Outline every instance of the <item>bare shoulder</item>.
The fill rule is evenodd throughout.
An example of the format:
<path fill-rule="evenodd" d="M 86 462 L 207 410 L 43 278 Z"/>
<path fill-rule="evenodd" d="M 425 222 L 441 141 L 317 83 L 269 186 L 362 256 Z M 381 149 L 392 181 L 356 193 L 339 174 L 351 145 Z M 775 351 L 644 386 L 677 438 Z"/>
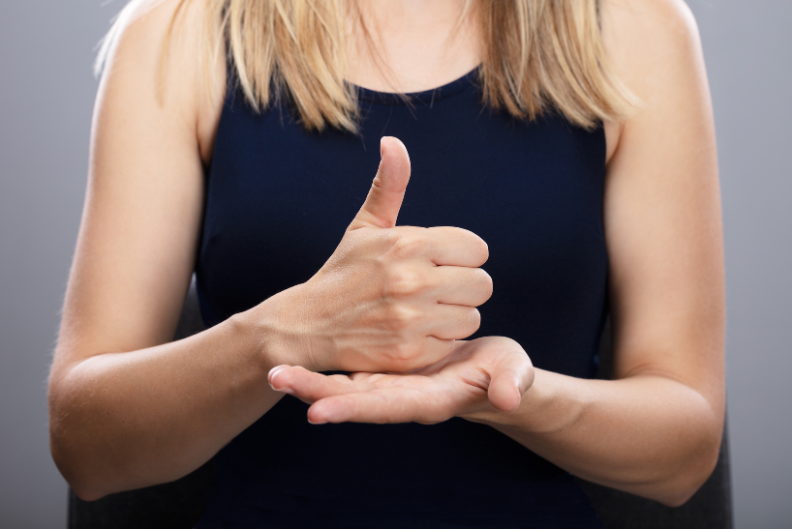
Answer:
<path fill-rule="evenodd" d="M 91 138 L 88 186 L 83 218 L 64 304 L 62 324 L 53 372 L 65 372 L 62 367 L 102 352 L 137 350 L 171 340 L 193 268 L 202 211 L 204 187 L 203 173 L 206 161 L 202 143 L 211 144 L 201 127 L 211 130 L 214 109 L 205 103 L 199 55 L 203 14 L 198 8 L 204 0 L 133 0 L 124 10 L 108 41 L 106 59 L 95 108 Z M 170 43 L 163 63 L 163 45 Z"/>
<path fill-rule="evenodd" d="M 603 37 L 608 55 L 619 76 L 639 97 L 651 96 L 652 88 L 668 80 L 667 75 L 692 75 L 704 73 L 700 39 L 696 22 L 688 6 L 681 0 L 603 0 L 601 4 L 601 14 Z"/>
<path fill-rule="evenodd" d="M 197 61 L 193 60 L 184 61 L 188 56 L 196 57 L 194 46 L 200 42 L 198 21 L 199 21 L 202 1 L 193 2 L 182 0 L 132 0 L 119 13 L 117 21 L 103 43 L 103 48 L 100 54 L 103 58 L 104 66 L 103 79 L 136 69 L 135 74 L 146 77 L 148 81 L 156 77 L 160 67 L 164 67 L 164 75 L 176 70 L 182 75 L 173 75 L 170 83 L 178 83 L 183 74 L 197 75 Z M 150 93 L 156 92 L 158 86 L 155 84 L 147 87 Z M 163 57 L 163 46 L 168 43 L 168 57 Z M 165 63 L 161 62 L 163 58 L 167 59 Z"/>
<path fill-rule="evenodd" d="M 164 115 L 174 118 L 196 133 L 203 161 L 208 163 L 221 108 L 225 83 L 225 66 L 223 53 L 218 53 L 211 61 L 203 62 L 204 54 L 212 52 L 207 47 L 207 0 L 132 0 L 121 12 L 117 23 L 107 38 L 101 95 L 105 92 L 123 91 L 136 94 L 136 103 L 155 102 Z"/>
<path fill-rule="evenodd" d="M 710 112 L 709 90 L 698 28 L 690 8 L 681 0 L 601 0 L 600 11 L 603 38 L 608 59 L 616 75 L 637 98 L 640 103 L 633 117 L 624 123 L 606 123 L 606 132 L 608 140 L 608 161 L 622 144 L 624 128 L 641 121 L 647 122 L 663 113 L 673 112 L 682 113 L 680 106 L 695 105 L 706 112 Z"/>
<path fill-rule="evenodd" d="M 698 31 L 695 19 L 690 9 L 683 0 L 602 0 L 600 6 L 600 14 L 603 24 L 605 39 L 635 39 L 631 42 L 643 49 L 663 47 L 670 44 L 681 45 L 694 45 L 698 43 Z"/>
<path fill-rule="evenodd" d="M 652 26 L 661 31 L 683 32 L 695 28 L 695 21 L 691 11 L 683 0 L 601 0 L 600 5 L 601 15 L 606 17 L 619 15 L 628 17 L 632 17 L 632 22 Z"/>

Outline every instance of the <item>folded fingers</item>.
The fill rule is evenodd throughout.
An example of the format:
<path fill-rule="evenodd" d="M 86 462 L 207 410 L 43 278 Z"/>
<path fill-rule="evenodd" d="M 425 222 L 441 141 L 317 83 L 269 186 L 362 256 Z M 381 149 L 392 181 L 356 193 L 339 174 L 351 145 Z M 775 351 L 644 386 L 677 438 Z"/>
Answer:
<path fill-rule="evenodd" d="M 458 266 L 436 266 L 428 271 L 427 278 L 433 288 L 432 296 L 440 303 L 451 305 L 457 305 L 475 307 L 482 305 L 490 298 L 493 292 L 493 284 L 491 276 L 484 269 Z"/>

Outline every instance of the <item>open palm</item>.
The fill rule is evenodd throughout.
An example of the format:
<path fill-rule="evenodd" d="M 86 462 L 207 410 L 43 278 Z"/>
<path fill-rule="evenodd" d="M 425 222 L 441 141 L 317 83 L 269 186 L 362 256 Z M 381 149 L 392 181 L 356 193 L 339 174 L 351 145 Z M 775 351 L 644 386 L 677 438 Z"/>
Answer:
<path fill-rule="evenodd" d="M 404 374 L 393 374 L 360 372 L 347 375 L 326 375 L 313 372 L 298 366 L 277 366 L 269 372 L 269 381 L 273 389 L 292 395 L 310 404 L 308 420 L 315 424 L 349 422 L 384 423 L 416 422 L 426 424 L 439 423 L 452 417 L 475 413 L 493 407 L 498 410 L 509 411 L 516 409 L 523 395 L 532 384 L 534 376 L 533 367 L 526 353 L 518 343 L 505 337 L 485 337 L 470 341 L 458 341 L 452 354 L 438 363 Z"/>

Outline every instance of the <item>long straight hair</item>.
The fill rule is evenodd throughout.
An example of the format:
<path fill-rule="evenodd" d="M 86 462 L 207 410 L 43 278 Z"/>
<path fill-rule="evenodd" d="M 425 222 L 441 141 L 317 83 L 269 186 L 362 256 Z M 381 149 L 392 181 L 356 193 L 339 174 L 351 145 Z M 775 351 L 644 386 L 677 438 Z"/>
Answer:
<path fill-rule="evenodd" d="M 533 120 L 549 109 L 559 112 L 571 123 L 590 129 L 600 122 L 623 119 L 637 102 L 614 75 L 606 56 L 600 30 L 598 0 L 468 0 L 462 13 L 467 13 L 470 1 L 478 1 L 477 14 L 483 40 L 483 60 L 478 71 L 484 105 L 504 110 L 516 118 Z M 204 48 L 201 52 L 207 86 L 214 86 L 211 66 L 223 52 L 233 64 L 238 84 L 249 104 L 257 111 L 265 110 L 278 95 L 289 94 L 306 129 L 319 131 L 328 126 L 356 132 L 359 114 L 355 87 L 346 81 L 348 19 L 356 0 L 203 0 L 205 5 Z M 96 72 L 100 71 L 122 27 L 141 4 L 155 5 L 159 0 L 132 0 L 124 9 L 103 41 L 96 63 Z M 171 25 L 171 31 L 179 14 L 191 0 L 180 0 Z M 167 57 L 168 37 L 163 46 L 161 65 Z"/>

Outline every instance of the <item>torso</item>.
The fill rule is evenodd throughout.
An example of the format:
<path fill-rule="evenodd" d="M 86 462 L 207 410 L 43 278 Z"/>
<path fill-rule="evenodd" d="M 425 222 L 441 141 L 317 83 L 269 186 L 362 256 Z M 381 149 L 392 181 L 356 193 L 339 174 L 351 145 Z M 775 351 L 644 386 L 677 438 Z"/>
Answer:
<path fill-rule="evenodd" d="M 547 122 L 518 127 L 521 132 L 501 137 L 522 162 L 510 159 L 507 164 L 544 167 L 549 180 L 533 189 L 545 177 L 531 170 L 522 176 L 505 171 L 503 183 L 490 180 L 484 187 L 467 177 L 460 188 L 452 179 L 470 167 L 497 168 L 500 156 L 478 156 L 451 167 L 445 176 L 437 174 L 437 160 L 454 156 L 454 149 L 411 152 L 417 177 L 411 184 L 399 224 L 462 226 L 480 234 L 490 245 L 493 266 L 486 266 L 502 296 L 481 309 L 484 323 L 480 333 L 511 336 L 527 346 L 535 365 L 579 377 L 592 376 L 595 350 L 606 306 L 607 253 L 601 228 L 605 165 L 617 148 L 621 126 L 610 122 L 592 136 L 581 131 L 570 136 L 563 122 L 552 118 Z M 473 517 L 483 515 L 467 504 L 483 487 L 496 494 L 506 486 L 538 500 L 537 513 L 560 496 L 573 503 L 560 508 L 589 521 L 587 527 L 598 526 L 568 475 L 490 428 L 457 419 L 431 428 L 407 424 L 386 429 L 367 425 L 340 425 L 317 432 L 304 423 L 305 406 L 288 397 L 220 453 L 221 473 L 210 517 L 224 515 L 217 505 L 230 501 L 252 502 L 249 492 L 262 499 L 244 516 L 293 516 L 294 507 L 305 513 L 307 524 L 320 510 L 333 508 L 337 517 L 346 510 L 361 511 L 362 505 L 341 503 L 332 491 L 344 483 L 356 483 L 346 495 L 373 502 L 363 514 L 398 519 L 392 509 L 401 502 L 426 508 L 418 499 L 422 494 L 445 509 L 461 509 Z M 378 128 L 360 139 L 316 140 L 288 122 L 283 136 L 273 122 L 279 110 L 270 110 L 260 117 L 245 118 L 257 154 L 255 163 L 241 162 L 260 171 L 255 188 L 247 187 L 246 197 L 261 197 L 248 204 L 234 203 L 238 211 L 263 211 L 252 231 L 260 234 L 244 244 L 261 250 L 232 258 L 237 262 L 231 283 L 218 283 L 210 269 L 241 248 L 223 245 L 221 231 L 249 225 L 249 219 L 217 216 L 217 196 L 208 190 L 208 214 L 199 263 L 205 316 L 212 324 L 310 276 L 330 253 L 363 197 L 376 168 L 376 149 L 370 146 L 383 133 L 405 138 L 409 149 L 434 140 L 420 129 L 431 123 L 428 113 L 417 130 L 410 127 L 410 118 L 373 117 Z M 455 49 L 456 59 L 443 69 L 423 68 L 426 54 L 406 53 L 393 60 L 394 69 L 385 76 L 360 53 L 350 63 L 364 65 L 349 72 L 350 83 L 380 92 L 423 92 L 461 77 L 480 63 L 479 49 L 469 46 Z M 198 110 L 198 139 L 205 167 L 212 166 L 215 148 L 225 149 L 222 172 L 233 176 L 243 169 L 227 162 L 251 154 L 250 144 L 244 152 L 215 145 L 224 105 L 222 96 L 212 102 L 204 98 Z M 546 258 L 568 245 L 578 248 L 578 257 L 558 257 L 588 274 L 570 282 L 569 277 L 546 275 L 555 265 Z M 455 458 L 471 463 L 467 468 L 490 469 L 469 482 L 453 474 Z M 401 447 L 383 467 L 370 447 L 396 440 Z M 581 168 L 555 166 L 560 160 L 584 159 L 596 169 L 590 176 Z M 422 478 L 429 490 L 403 480 L 428 465 L 435 469 Z M 543 309 L 560 295 L 573 305 L 548 313 Z M 421 204 L 444 199 L 453 201 L 439 211 L 422 211 Z M 330 165 L 312 166 L 315 155 L 329 146 Z M 519 229 L 501 240 L 496 227 L 516 222 Z M 454 507 L 437 495 L 437 488 L 447 488 L 457 497 Z M 299 162 L 286 156 L 300 145 L 311 154 Z M 302 213 L 293 219 L 277 206 L 285 201 Z M 524 210 L 540 211 L 551 202 L 555 207 L 529 219 L 520 217 Z M 525 292 L 518 273 L 539 279 Z M 567 195 L 555 193 L 559 172 L 571 178 L 561 185 Z M 218 77 L 225 85 L 227 64 L 217 63 Z M 301 193 L 310 195 L 302 206 L 289 202 Z M 434 57 L 442 56 L 442 40 L 435 42 Z M 578 331 L 562 337 L 555 329 L 574 328 Z M 504 516 L 516 516 L 517 498 Z M 557 318 L 563 312 L 574 313 L 571 322 Z M 272 460 L 256 458 L 258 452 L 276 455 Z M 568 222 L 566 235 L 553 230 Z M 490 208 L 486 190 L 495 188 Z M 412 495 L 398 496 L 406 486 L 412 489 Z M 297 179 L 308 173 L 314 176 L 302 183 Z M 556 496 L 540 493 L 558 487 Z M 264 283 L 250 284 L 251 277 L 259 277 Z M 298 241 L 296 246 L 283 246 L 284 241 Z M 409 140 L 413 132 L 427 137 Z M 544 158 L 556 146 L 563 150 Z M 533 296 L 535 311 L 525 301 Z M 346 474 L 340 483 L 331 477 Z M 519 319 L 507 317 L 517 309 Z M 578 299 L 581 289 L 591 291 Z M 483 154 L 467 149 L 466 155 Z M 294 468 L 295 458 L 305 459 Z M 292 263 L 284 269 L 277 262 Z M 506 131 L 502 122 L 495 130 Z M 262 441 L 273 445 L 261 449 Z M 266 432 L 278 431 L 277 438 Z"/>
<path fill-rule="evenodd" d="M 491 258 L 484 267 L 493 278 L 496 294 L 481 308 L 482 322 L 478 335 L 508 335 L 522 344 L 539 367 L 581 378 L 593 376 L 598 340 L 607 309 L 607 257 L 602 226 L 605 148 L 603 130 L 584 131 L 553 115 L 529 124 L 482 108 L 473 74 L 435 91 L 416 95 L 408 106 L 396 95 L 360 90 L 362 122 L 360 136 L 333 130 L 310 134 L 297 124 L 289 108 L 277 105 L 257 116 L 245 105 L 240 93 L 232 92 L 226 98 L 207 182 L 207 196 L 197 270 L 199 296 L 206 324 L 212 325 L 249 308 L 280 291 L 308 280 L 331 254 L 364 198 L 379 161 L 378 141 L 383 134 L 401 137 L 410 152 L 413 171 L 398 224 L 425 226 L 452 225 L 472 230 L 488 243 Z M 412 424 L 386 426 L 346 424 L 315 428 L 305 421 L 306 405 L 288 396 L 220 452 L 217 487 L 203 528 L 216 527 L 230 516 L 245 518 L 250 524 L 288 522 L 307 527 L 325 517 L 324 527 L 377 526 L 387 520 L 450 520 L 457 516 L 481 527 L 531 527 L 524 510 L 530 504 L 531 518 L 552 524 L 564 520 L 577 527 L 599 527 L 573 477 L 488 426 L 457 419 L 429 427 Z"/>

